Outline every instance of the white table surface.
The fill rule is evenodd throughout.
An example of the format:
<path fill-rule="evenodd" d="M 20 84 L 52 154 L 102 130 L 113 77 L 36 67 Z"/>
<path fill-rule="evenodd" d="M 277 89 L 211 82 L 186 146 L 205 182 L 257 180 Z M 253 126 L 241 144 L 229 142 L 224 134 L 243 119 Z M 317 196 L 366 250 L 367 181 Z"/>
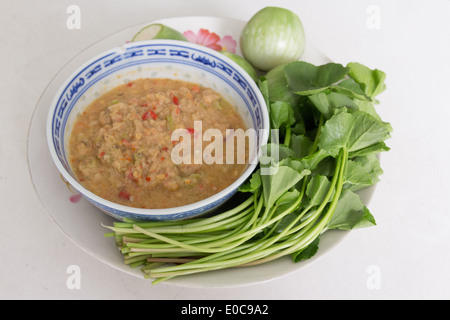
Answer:
<path fill-rule="evenodd" d="M 450 299 L 450 211 L 447 201 L 450 190 L 450 105 L 448 96 L 450 64 L 450 0 L 417 1 L 353 0 L 329 1 L 203 0 L 129 1 L 93 0 L 50 1 L 0 0 L 0 129 L 0 208 L 2 224 L 0 228 L 0 298 L 7 299 L 248 299 Z M 307 268 L 275 281 L 233 289 L 192 289 L 163 284 L 154 287 L 148 281 L 120 272 L 95 259 L 74 244 L 51 221 L 33 188 L 27 161 L 27 137 L 33 111 L 40 96 L 49 82 L 68 60 L 97 40 L 128 27 L 159 19 L 180 16 L 212 16 L 248 20 L 257 10 L 270 5 L 289 8 L 302 18 L 309 43 L 342 65 L 354 60 L 386 72 L 388 89 L 380 98 L 382 102 L 378 110 L 385 121 L 390 121 L 395 131 L 388 143 L 392 150 L 382 156 L 383 177 L 369 206 L 379 226 L 354 231 L 335 249 Z M 67 7 L 74 4 L 81 8 L 81 30 L 70 30 L 66 27 Z M 67 268 L 72 265 L 80 266 L 82 288 L 70 290 L 67 286 Z M 371 17 L 379 12 L 378 28 L 373 28 Z M 372 286 L 370 280 L 377 271 L 378 286 Z"/>

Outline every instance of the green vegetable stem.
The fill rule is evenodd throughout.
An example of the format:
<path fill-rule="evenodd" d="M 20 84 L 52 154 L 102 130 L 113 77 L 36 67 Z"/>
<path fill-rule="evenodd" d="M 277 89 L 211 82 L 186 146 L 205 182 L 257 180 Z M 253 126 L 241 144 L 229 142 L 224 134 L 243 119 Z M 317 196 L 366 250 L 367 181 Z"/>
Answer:
<path fill-rule="evenodd" d="M 141 267 L 146 278 L 153 279 L 154 284 L 179 276 L 241 266 L 252 266 L 288 256 L 296 263 L 313 257 L 319 249 L 321 235 L 331 229 L 349 230 L 375 225 L 375 219 L 360 198 L 357 191 L 377 183 L 382 172 L 377 154 L 390 149 L 384 143 L 390 136 L 392 129 L 389 123 L 383 122 L 375 110 L 376 96 L 385 90 L 385 74 L 378 70 L 372 70 L 358 63 L 350 63 L 346 66 L 334 63 L 317 66 L 304 62 L 297 61 L 277 67 L 276 74 L 270 73 L 260 78 L 258 83 L 268 105 L 271 121 L 271 128 L 280 130 L 281 139 L 279 145 L 272 141 L 264 148 L 259 167 L 237 193 L 243 200 L 235 207 L 218 213 L 212 216 L 180 221 L 160 222 L 139 222 L 133 221 L 117 222 L 112 226 L 106 226 L 111 232 L 105 235 L 114 237 L 126 263 L 132 267 Z M 270 77 L 276 77 L 278 81 L 272 82 Z M 278 155 L 271 154 L 278 149 Z M 280 86 L 279 81 L 286 84 Z"/>

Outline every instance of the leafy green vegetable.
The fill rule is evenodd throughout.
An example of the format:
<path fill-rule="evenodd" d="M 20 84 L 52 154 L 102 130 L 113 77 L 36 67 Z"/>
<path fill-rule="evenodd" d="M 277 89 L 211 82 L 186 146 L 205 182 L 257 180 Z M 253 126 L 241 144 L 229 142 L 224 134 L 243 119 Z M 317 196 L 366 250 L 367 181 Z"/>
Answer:
<path fill-rule="evenodd" d="M 339 151 L 343 148 L 347 148 L 351 137 L 356 119 L 351 113 L 345 112 L 340 112 L 336 114 L 325 123 L 322 130 L 319 141 L 319 147 L 330 155 L 334 157 L 338 155 Z"/>
<path fill-rule="evenodd" d="M 372 184 L 374 184 L 379 181 L 379 177 L 383 174 L 383 171 L 380 165 L 380 161 L 376 155 L 376 153 L 374 153 L 364 156 L 358 156 L 353 158 L 353 162 L 360 164 L 363 169 L 368 173 L 372 182 Z"/>
<path fill-rule="evenodd" d="M 329 63 L 324 65 L 318 66 L 302 61 L 297 61 L 286 65 L 284 69 L 289 87 L 298 94 L 305 96 L 320 92 L 325 90 L 346 76 L 348 72 L 348 68 L 342 66 L 342 65 L 334 63 Z"/>
<path fill-rule="evenodd" d="M 374 184 L 374 182 L 371 175 L 360 163 L 355 161 L 349 160 L 347 166 L 344 176 L 345 176 L 345 182 L 347 188 L 354 191 L 370 186 Z"/>
<path fill-rule="evenodd" d="M 271 168 L 273 171 L 261 177 L 262 183 L 265 206 L 270 208 L 281 196 L 300 181 L 307 172 L 298 172 L 294 169 L 290 167 L 286 166 L 272 166 Z"/>
<path fill-rule="evenodd" d="M 347 65 L 347 67 L 349 70 L 349 76 L 354 79 L 354 81 L 360 85 L 360 87 L 368 97 L 374 98 L 376 96 L 382 93 L 386 88 L 385 82 L 386 74 L 378 69 L 372 70 L 365 66 L 359 63 L 352 62 Z"/>
<path fill-rule="evenodd" d="M 367 208 L 362 202 L 359 196 L 351 191 L 345 191 L 341 197 L 339 201 L 333 216 L 329 223 L 327 227 L 329 229 L 335 229 L 348 230 L 375 225 L 375 221 L 373 217 L 370 213 Z"/>
<path fill-rule="evenodd" d="M 239 189 L 240 192 L 257 192 L 260 188 L 262 183 L 261 180 L 260 172 L 258 169 L 252 176 L 249 181 L 242 185 L 241 186 Z"/>
<path fill-rule="evenodd" d="M 268 106 L 271 102 L 275 102 L 279 101 L 288 103 L 292 106 L 297 105 L 301 99 L 298 95 L 294 94 L 294 92 L 288 85 L 287 78 L 285 72 L 284 73 L 285 64 L 278 66 L 268 72 L 264 77 L 267 82 L 267 91 L 263 92 L 266 98 L 271 100 L 266 102 Z M 260 85 L 261 92 L 263 90 L 261 84 Z"/>
<path fill-rule="evenodd" d="M 352 79 L 345 79 L 337 84 L 336 86 L 331 86 L 332 90 L 334 90 L 350 97 L 352 97 L 360 100 L 371 101 L 371 98 L 367 96 L 361 88 L 359 84 L 358 84 Z"/>
<path fill-rule="evenodd" d="M 310 259 L 312 257 L 318 252 L 319 248 L 320 239 L 318 236 L 310 245 L 303 249 L 298 252 L 291 254 L 293 262 L 298 262 Z"/>
<path fill-rule="evenodd" d="M 286 129 L 291 127 L 296 121 L 294 116 L 294 112 L 289 103 L 282 101 L 278 101 L 270 105 L 270 113 L 271 125 L 272 129 L 282 129 L 286 130 Z"/>
<path fill-rule="evenodd" d="M 349 230 L 377 225 L 375 219 L 361 199 L 357 192 L 378 182 L 382 171 L 377 155 L 390 149 L 385 142 L 390 137 L 392 130 L 390 124 L 382 121 L 375 109 L 377 95 L 385 90 L 385 74 L 378 70 L 372 70 L 358 63 L 350 63 L 346 66 L 334 63 L 317 66 L 304 62 L 292 62 L 275 68 L 257 81 L 269 109 L 271 128 L 280 130 L 280 141 L 272 140 L 262 148 L 259 167 L 237 193 L 238 206 L 220 211 L 214 215 L 185 221 L 157 222 L 138 222 L 134 221 L 118 222 L 108 228 L 112 231 L 108 236 L 114 236 L 127 264 L 134 267 L 141 266 L 146 278 L 154 279 L 154 284 L 179 276 L 238 266 L 252 266 L 288 256 L 295 262 L 307 260 L 318 253 L 321 235 L 330 229 Z M 179 258 L 187 259 L 184 263 L 173 265 L 172 261 Z"/>
<path fill-rule="evenodd" d="M 338 93 L 334 92 L 330 92 L 327 94 L 323 92 L 311 95 L 309 98 L 315 106 L 327 120 L 334 114 L 335 109 L 346 107 L 354 109 L 358 109 L 358 105 L 349 97 L 343 94 Z"/>
<path fill-rule="evenodd" d="M 300 159 L 306 157 L 309 153 L 313 145 L 313 142 L 309 138 L 304 135 L 297 135 L 293 134 L 291 137 L 291 141 L 290 146 L 293 151 L 294 151 L 295 157 L 300 158 Z"/>
<path fill-rule="evenodd" d="M 330 182 L 326 176 L 317 175 L 312 178 L 308 184 L 307 188 L 306 193 L 309 199 L 309 204 L 313 206 L 319 205 L 326 200 L 326 196 L 330 188 Z"/>

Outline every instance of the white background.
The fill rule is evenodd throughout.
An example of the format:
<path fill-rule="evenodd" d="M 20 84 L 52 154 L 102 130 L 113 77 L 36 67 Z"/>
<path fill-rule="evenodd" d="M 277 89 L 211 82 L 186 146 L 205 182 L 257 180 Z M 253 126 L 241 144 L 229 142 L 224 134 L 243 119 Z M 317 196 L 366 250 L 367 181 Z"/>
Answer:
<path fill-rule="evenodd" d="M 7 299 L 364 299 L 450 299 L 450 212 L 447 201 L 450 190 L 449 150 L 450 146 L 449 64 L 450 50 L 450 0 L 415 1 L 347 0 L 336 1 L 314 0 L 269 1 L 263 0 L 229 0 L 225 1 L 179 0 L 152 1 L 144 0 L 74 0 L 68 1 L 20 0 L 12 1 L 0 0 L 0 143 L 0 298 Z M 33 189 L 27 161 L 27 135 L 33 111 L 40 96 L 51 79 L 72 57 L 96 41 L 125 28 L 158 19 L 180 16 L 212 16 L 247 20 L 260 9 L 268 5 L 288 8 L 298 14 L 303 22 L 309 43 L 340 64 L 356 61 L 386 71 L 388 90 L 380 96 L 379 112 L 385 121 L 391 122 L 395 132 L 388 143 L 392 150 L 382 156 L 383 177 L 369 206 L 378 223 L 377 227 L 355 231 L 330 253 L 307 268 L 275 281 L 235 289 L 198 289 L 177 287 L 164 284 L 153 286 L 148 281 L 122 273 L 96 260 L 74 244 L 53 224 Z M 74 4 L 81 8 L 81 30 L 70 30 L 66 27 L 67 7 Z M 66 285 L 69 265 L 78 265 L 81 271 L 81 289 L 69 290 Z M 368 28 L 373 8 L 380 12 L 379 29 Z M 374 269 L 379 272 L 380 286 L 375 288 L 367 284 Z"/>

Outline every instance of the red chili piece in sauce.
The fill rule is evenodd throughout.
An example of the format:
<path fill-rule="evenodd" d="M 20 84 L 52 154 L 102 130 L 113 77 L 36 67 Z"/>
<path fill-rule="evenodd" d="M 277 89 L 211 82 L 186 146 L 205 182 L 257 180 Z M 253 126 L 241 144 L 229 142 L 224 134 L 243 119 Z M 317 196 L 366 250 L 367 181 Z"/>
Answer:
<path fill-rule="evenodd" d="M 142 120 L 148 120 L 151 115 L 152 119 L 156 120 L 158 117 L 153 111 L 149 110 L 142 115 Z"/>
<path fill-rule="evenodd" d="M 118 197 L 129 201 L 131 196 L 127 191 L 121 191 L 120 193 L 119 191 Z"/>

